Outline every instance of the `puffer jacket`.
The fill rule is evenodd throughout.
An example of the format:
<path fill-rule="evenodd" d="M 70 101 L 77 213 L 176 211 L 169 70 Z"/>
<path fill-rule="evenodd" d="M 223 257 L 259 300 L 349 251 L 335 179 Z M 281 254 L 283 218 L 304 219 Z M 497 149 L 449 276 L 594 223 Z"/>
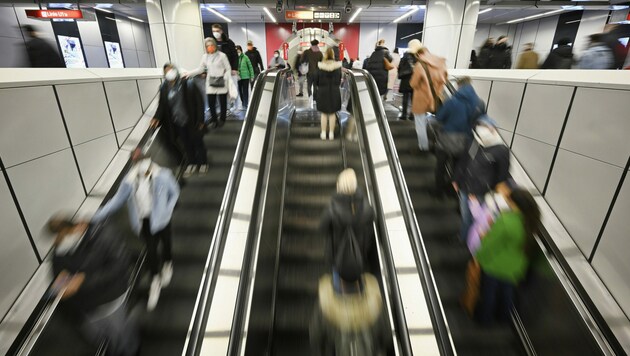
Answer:
<path fill-rule="evenodd" d="M 411 79 L 410 84 L 413 89 L 412 110 L 413 114 L 423 114 L 427 112 L 435 112 L 435 101 L 430 86 L 427 74 L 420 61 L 425 63 L 430 74 L 434 90 L 437 96 L 442 96 L 443 91 L 448 75 L 445 59 L 434 55 L 430 53 L 426 50 L 417 57 L 418 61 L 415 65 Z"/>
<path fill-rule="evenodd" d="M 341 74 L 341 62 L 329 60 L 318 63 L 318 70 L 315 76 L 314 85 L 316 88 L 315 95 L 317 103 L 317 110 L 320 112 L 329 114 L 338 112 L 341 108 L 341 96 L 340 87 L 342 75 Z"/>
<path fill-rule="evenodd" d="M 255 74 L 254 69 L 247 55 L 243 54 L 239 55 L 238 64 L 239 78 L 242 80 L 251 79 L 255 77 Z"/>
<path fill-rule="evenodd" d="M 487 68 L 492 69 L 510 69 L 512 65 L 511 53 L 511 47 L 504 43 L 495 45 L 490 52 L 490 56 Z"/>
<path fill-rule="evenodd" d="M 377 46 L 375 50 L 369 58 L 367 64 L 366 68 L 373 77 L 376 82 L 379 92 L 381 96 L 387 94 L 388 72 L 385 68 L 384 60 L 387 59 L 391 63 L 393 60 L 393 58 L 386 47 L 382 46 Z"/>

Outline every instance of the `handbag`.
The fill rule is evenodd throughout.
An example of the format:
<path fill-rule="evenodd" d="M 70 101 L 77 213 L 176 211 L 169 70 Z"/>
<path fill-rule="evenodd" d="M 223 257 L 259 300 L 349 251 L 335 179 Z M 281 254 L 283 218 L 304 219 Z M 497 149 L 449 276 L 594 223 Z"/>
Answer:
<path fill-rule="evenodd" d="M 471 259 L 467 265 L 466 274 L 466 285 L 465 289 L 460 298 L 460 304 L 470 317 L 473 317 L 479 299 L 480 293 L 480 285 L 481 269 L 479 263 L 475 259 Z"/>
<path fill-rule="evenodd" d="M 403 58 L 400 65 L 399 64 L 398 73 L 398 79 L 401 79 L 412 75 L 413 73 L 413 64 L 411 60 Z"/>
<path fill-rule="evenodd" d="M 384 69 L 388 71 L 393 69 L 395 68 L 387 58 L 384 58 Z"/>
<path fill-rule="evenodd" d="M 223 76 L 208 76 L 208 84 L 210 87 L 217 88 L 224 88 L 225 86 L 225 80 Z"/>
<path fill-rule="evenodd" d="M 438 130 L 436 133 L 436 148 L 452 157 L 456 157 L 462 154 L 466 150 L 468 141 L 468 137 L 466 134 L 458 132 L 445 132 L 442 130 Z"/>

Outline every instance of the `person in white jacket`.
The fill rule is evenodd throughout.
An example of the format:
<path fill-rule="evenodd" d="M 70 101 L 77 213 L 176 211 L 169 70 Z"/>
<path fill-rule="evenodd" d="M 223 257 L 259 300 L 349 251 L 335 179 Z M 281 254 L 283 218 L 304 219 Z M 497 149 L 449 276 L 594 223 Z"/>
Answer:
<path fill-rule="evenodd" d="M 211 117 L 211 121 L 213 125 L 221 127 L 225 122 L 227 114 L 227 99 L 231 77 L 231 68 L 230 63 L 226 55 L 217 49 L 216 39 L 208 37 L 204 41 L 206 53 L 202 55 L 200 66 L 198 68 L 187 73 L 186 76 L 192 77 L 206 72 L 206 81 L 205 85 Z M 218 98 L 220 106 L 220 116 L 217 121 L 216 104 Z"/>

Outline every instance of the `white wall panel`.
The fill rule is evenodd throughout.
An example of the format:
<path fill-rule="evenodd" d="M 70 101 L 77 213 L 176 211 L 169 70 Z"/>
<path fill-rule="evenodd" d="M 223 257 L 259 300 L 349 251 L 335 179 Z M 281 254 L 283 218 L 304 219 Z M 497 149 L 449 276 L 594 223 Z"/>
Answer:
<path fill-rule="evenodd" d="M 153 45 L 154 51 L 154 55 L 157 67 L 161 67 L 165 63 L 169 61 L 169 56 L 166 45 L 159 45 L 166 42 L 166 36 L 163 24 L 149 24 L 152 41 L 156 44 Z M 201 55 L 200 55 L 196 65 L 198 65 L 200 61 Z M 151 8 L 150 6 L 147 6 L 147 10 Z"/>
<path fill-rule="evenodd" d="M 134 50 L 122 49 L 123 57 L 126 69 L 127 68 L 138 68 L 139 66 L 139 60 L 138 55 L 136 50 Z"/>
<path fill-rule="evenodd" d="M 196 39 L 202 39 L 200 32 L 200 28 L 193 26 L 176 24 L 172 24 L 167 27 L 169 44 L 168 42 L 171 53 L 171 57 L 172 61 L 182 68 L 189 70 L 195 69 L 199 66 L 201 58 L 204 52 L 203 42 Z M 164 63 L 159 63 L 160 68 Z"/>
<path fill-rule="evenodd" d="M 397 24 L 391 23 L 382 23 L 378 24 L 377 35 L 377 39 L 385 39 L 385 45 L 392 53 L 396 44 Z M 374 44 L 376 43 L 372 44 L 374 50 Z"/>
<path fill-rule="evenodd" d="M 359 51 L 359 57 L 362 61 L 374 51 L 375 45 L 378 39 L 377 34 L 378 24 L 372 23 L 361 23 L 360 26 Z"/>
<path fill-rule="evenodd" d="M 5 89 L 0 90 L 0 108 L 2 108 L 2 120 L 0 120 L 0 154 L 6 167 L 8 167 L 70 146 L 58 108 L 52 86 Z"/>
<path fill-rule="evenodd" d="M 24 42 L 22 38 L 0 37 L 0 48 L 7 49 L 0 51 L 0 67 L 29 67 L 29 64 Z"/>
<path fill-rule="evenodd" d="M 83 49 L 86 56 L 87 64 L 89 68 L 109 68 L 109 65 L 103 45 L 99 46 L 84 46 Z"/>
<path fill-rule="evenodd" d="M 246 46 L 247 42 L 247 23 L 228 23 L 229 33 L 230 38 L 236 45 L 240 45 L 245 52 L 247 50 Z"/>
<path fill-rule="evenodd" d="M 116 131 L 118 131 L 132 127 L 140 119 L 142 112 L 138 91 L 135 80 L 125 81 L 106 82 L 105 85 Z"/>
<path fill-rule="evenodd" d="M 630 142 L 627 135 L 630 131 L 630 122 L 628 118 L 627 105 L 630 101 L 630 91 L 586 88 L 578 88 L 560 147 L 600 160 L 624 167 L 630 154 Z"/>
<path fill-rule="evenodd" d="M 131 24 L 134 41 L 136 50 L 145 51 L 149 52 L 149 47 L 148 43 L 149 41 L 145 24 L 140 22 L 135 21 L 131 21 Z"/>
<path fill-rule="evenodd" d="M 17 166 L 7 170 L 10 179 L 30 230 L 41 255 L 46 254 L 52 244 L 52 238 L 42 230 L 45 224 L 52 214 L 58 211 L 67 211 L 73 213 L 79 208 L 85 196 L 73 156 L 70 148 Z"/>
<path fill-rule="evenodd" d="M 146 51 L 137 51 L 138 61 L 139 59 L 138 66 L 140 68 L 150 68 L 154 67 L 152 59 L 152 55 L 150 52 Z"/>
<path fill-rule="evenodd" d="M 28 18 L 25 11 L 27 9 L 39 9 L 35 3 L 31 5 L 15 5 L 15 13 L 21 26 L 26 25 L 30 25 L 34 26 L 39 35 L 46 40 L 52 42 L 53 46 L 58 51 L 55 37 L 51 22 Z"/>
<path fill-rule="evenodd" d="M 603 32 L 608 16 L 609 11 L 585 11 L 582 16 L 573 47 L 573 53 L 579 57 L 588 47 L 588 36 L 592 34 Z"/>
<path fill-rule="evenodd" d="M 461 25 L 447 25 L 445 26 L 440 26 L 427 28 L 425 26 L 423 34 L 427 39 L 430 38 L 439 39 L 439 41 L 432 41 L 429 43 L 424 42 L 431 53 L 447 59 L 446 64 L 448 68 L 454 68 L 455 64 L 453 60 L 456 56 L 457 48 L 454 44 L 458 43 L 461 30 Z"/>
<path fill-rule="evenodd" d="M 161 83 L 159 79 L 147 79 L 145 80 L 138 80 L 137 82 L 140 93 L 143 112 L 145 111 L 157 94 Z"/>
<path fill-rule="evenodd" d="M 517 134 L 514 138 L 512 149 L 513 153 L 518 160 L 525 171 L 535 185 L 539 192 L 542 192 L 547 178 L 555 150 L 555 145 L 550 145 L 521 136 Z"/>
<path fill-rule="evenodd" d="M 265 54 L 266 54 L 266 32 L 264 23 L 246 23 L 247 31 L 247 39 L 252 40 L 254 45 L 258 50 L 261 54 L 262 59 L 264 67 L 266 68 L 268 59 Z M 241 45 L 246 46 L 246 42 Z M 248 50 L 244 47 L 242 48 L 245 50 Z"/>
<path fill-rule="evenodd" d="M 570 152 L 560 149 L 558 154 L 545 198 L 585 256 L 589 256 L 606 214 L 623 170 L 611 165 Z"/>
<path fill-rule="evenodd" d="M 104 90 L 101 83 L 86 83 L 82 84 L 75 84 L 61 85 L 57 86 L 57 91 L 66 123 L 73 145 L 77 145 L 96 138 L 109 134 L 113 134 L 114 130 L 112 124 L 104 94 Z"/>
<path fill-rule="evenodd" d="M 599 275 L 627 315 L 630 314 L 630 283 L 628 283 L 628 275 L 630 275 L 630 260 L 627 253 L 630 249 L 630 241 L 628 238 L 628 218 L 630 215 L 630 181 L 627 177 L 616 202 L 592 263 Z"/>
<path fill-rule="evenodd" d="M 117 151 L 116 137 L 112 134 L 74 147 L 75 152 L 81 173 L 86 189 L 89 193 L 105 170 Z"/>
<path fill-rule="evenodd" d="M 131 24 L 130 20 L 118 17 L 116 24 L 119 36 L 121 48 L 129 50 L 135 50 L 136 48 L 134 37 L 134 35 Z"/>
<path fill-rule="evenodd" d="M 491 81 L 483 80 L 472 80 L 472 85 L 478 96 L 486 103 L 488 103 L 488 100 L 490 92 L 491 85 Z"/>
<path fill-rule="evenodd" d="M 500 128 L 499 127 L 498 131 L 501 137 L 506 145 L 509 146 L 512 140 L 513 134 L 511 131 L 507 131 Z"/>
<path fill-rule="evenodd" d="M 524 83 L 506 82 L 494 81 L 490 99 L 488 105 L 488 114 L 497 121 L 499 127 L 505 130 L 512 132 L 514 131 L 516 120 L 524 87 Z"/>
<path fill-rule="evenodd" d="M 2 232 L 0 235 L 0 240 L 2 244 L 2 249 L 0 249 L 0 271 L 4 271 L 0 275 L 0 318 L 5 315 L 12 303 L 17 297 L 28 280 L 37 267 L 38 263 L 13 200 L 10 193 L 4 177 L 0 177 L 0 226 L 2 226 Z"/>
<path fill-rule="evenodd" d="M 558 22 L 560 16 L 551 16 L 539 20 L 539 25 L 537 30 L 536 41 L 535 41 L 538 52 L 541 53 L 544 58 L 546 58 L 546 56 L 552 48 L 553 40 Z"/>
<path fill-rule="evenodd" d="M 129 129 L 122 130 L 117 132 L 116 135 L 119 143 L 122 148 L 123 144 L 131 132 L 132 132 L 133 128 L 129 128 Z"/>
<path fill-rule="evenodd" d="M 99 25 L 97 21 L 76 21 L 80 34 L 83 46 L 98 46 L 103 47 L 103 42 L 101 34 Z"/>
<path fill-rule="evenodd" d="M 564 122 L 574 88 L 566 86 L 558 86 L 534 84 L 528 84 L 525 95 L 516 132 L 525 136 L 542 141 L 553 146 L 557 145 L 561 129 Z"/>
<path fill-rule="evenodd" d="M 0 22 L 0 37 L 6 37 L 22 39 L 22 36 L 19 29 L 19 25 L 14 10 L 12 6 L 2 6 L 0 9 L 0 19 L 3 19 Z"/>

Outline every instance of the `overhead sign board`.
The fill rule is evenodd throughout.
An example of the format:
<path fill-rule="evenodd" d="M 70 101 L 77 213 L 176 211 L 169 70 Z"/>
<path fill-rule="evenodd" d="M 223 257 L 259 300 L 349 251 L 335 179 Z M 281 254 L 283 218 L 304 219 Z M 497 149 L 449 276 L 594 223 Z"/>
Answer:
<path fill-rule="evenodd" d="M 337 22 L 341 20 L 341 11 L 305 11 L 289 10 L 285 10 L 285 20 L 290 21 L 309 21 L 332 22 Z"/>
<path fill-rule="evenodd" d="M 83 19 L 83 14 L 81 10 L 25 10 L 27 17 L 43 19 Z"/>
<path fill-rule="evenodd" d="M 313 11 L 302 11 L 290 10 L 286 10 L 285 13 L 285 19 L 289 21 L 304 20 L 312 20 L 313 18 Z"/>
<path fill-rule="evenodd" d="M 341 12 L 339 11 L 314 11 L 313 14 L 313 19 L 316 20 L 324 20 L 327 22 L 332 22 L 341 20 Z"/>

